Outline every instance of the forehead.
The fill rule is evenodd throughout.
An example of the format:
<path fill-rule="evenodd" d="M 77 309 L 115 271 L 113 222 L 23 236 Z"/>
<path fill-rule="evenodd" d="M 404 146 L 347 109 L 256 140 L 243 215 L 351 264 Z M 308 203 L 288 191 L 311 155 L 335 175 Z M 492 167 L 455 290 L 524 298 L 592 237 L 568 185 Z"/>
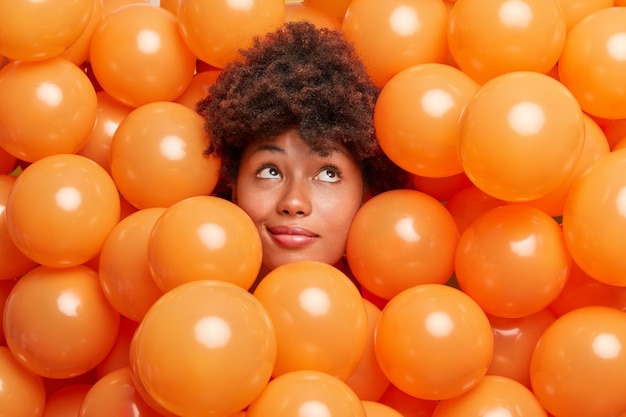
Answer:
<path fill-rule="evenodd" d="M 327 158 L 337 153 L 352 157 L 351 153 L 346 146 L 342 144 L 339 140 L 331 139 L 320 139 L 313 141 L 307 141 L 301 137 L 297 130 L 292 129 L 272 138 L 266 138 L 255 140 L 248 144 L 243 153 L 249 155 L 263 151 L 268 151 L 289 154 L 296 153 Z"/>

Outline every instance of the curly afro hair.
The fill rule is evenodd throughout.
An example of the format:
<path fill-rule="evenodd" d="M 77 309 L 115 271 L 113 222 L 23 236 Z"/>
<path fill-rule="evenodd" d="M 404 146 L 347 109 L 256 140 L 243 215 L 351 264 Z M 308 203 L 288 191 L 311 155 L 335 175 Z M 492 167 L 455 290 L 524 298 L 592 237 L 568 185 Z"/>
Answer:
<path fill-rule="evenodd" d="M 241 58 L 228 64 L 209 90 L 207 97 L 198 102 L 197 111 L 206 118 L 206 127 L 211 143 L 206 153 L 214 153 L 222 159 L 221 185 L 217 187 L 216 194 L 227 195 L 231 185 L 235 182 L 243 150 L 251 141 L 273 138 L 294 127 L 314 151 L 324 154 L 332 143 L 337 141 L 343 144 L 361 165 L 367 195 L 372 196 L 389 189 L 404 188 L 410 183 L 409 174 L 390 161 L 379 146 L 373 122 L 374 107 L 380 90 L 372 81 L 352 45 L 347 42 L 340 31 L 314 27 L 310 22 L 287 22 L 280 30 L 268 34 L 263 38 L 256 38 L 251 48 L 241 51 Z"/>

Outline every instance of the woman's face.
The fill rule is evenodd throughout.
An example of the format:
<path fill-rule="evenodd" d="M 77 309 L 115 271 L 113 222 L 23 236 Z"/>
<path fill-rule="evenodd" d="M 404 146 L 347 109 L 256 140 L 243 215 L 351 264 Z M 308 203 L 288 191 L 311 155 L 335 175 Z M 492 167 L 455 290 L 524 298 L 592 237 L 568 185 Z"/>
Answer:
<path fill-rule="evenodd" d="M 244 150 L 233 195 L 233 201 L 249 215 L 257 226 L 262 241 L 264 266 L 268 271 L 289 262 L 300 260 L 315 260 L 334 265 L 344 254 L 347 236 L 353 218 L 362 203 L 364 186 L 361 168 L 342 144 L 336 143 L 326 157 L 313 152 L 296 130 L 290 130 L 271 140 L 255 142 L 247 146 Z"/>

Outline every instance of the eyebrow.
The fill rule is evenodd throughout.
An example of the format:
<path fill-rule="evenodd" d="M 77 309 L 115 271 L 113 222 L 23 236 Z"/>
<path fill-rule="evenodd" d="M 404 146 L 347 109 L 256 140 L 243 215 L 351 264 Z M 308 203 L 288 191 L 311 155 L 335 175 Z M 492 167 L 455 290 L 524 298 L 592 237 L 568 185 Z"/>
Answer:
<path fill-rule="evenodd" d="M 333 153 L 347 154 L 341 147 L 331 145 L 327 149 L 321 150 L 316 150 L 310 147 L 309 154 L 314 155 L 326 158 L 329 158 Z M 286 150 L 283 148 L 275 144 L 270 142 L 271 143 L 262 143 L 255 147 L 254 148 L 251 153 L 252 155 L 259 152 L 266 151 L 275 152 L 283 154 L 286 154 Z"/>

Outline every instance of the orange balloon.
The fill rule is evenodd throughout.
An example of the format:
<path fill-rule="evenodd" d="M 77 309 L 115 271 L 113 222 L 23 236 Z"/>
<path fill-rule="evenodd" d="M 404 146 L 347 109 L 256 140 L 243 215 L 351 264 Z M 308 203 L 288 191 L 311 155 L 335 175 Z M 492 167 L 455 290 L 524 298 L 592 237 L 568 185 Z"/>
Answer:
<path fill-rule="evenodd" d="M 563 49 L 566 35 L 566 23 L 564 14 L 559 0 L 466 0 L 456 3 L 450 12 L 447 33 L 448 44 L 452 58 L 463 72 L 480 84 L 500 75 L 516 71 L 532 71 L 546 74 L 555 66 Z"/>
<path fill-rule="evenodd" d="M 233 284 L 221 281 L 204 280 L 184 284 L 169 291 L 152 306 L 136 332 L 136 378 L 141 381 L 147 392 L 155 401 L 171 413 L 182 416 L 226 416 L 242 410 L 258 397 L 268 383 L 276 358 L 276 332 L 267 312 L 263 306 L 252 294 Z"/>
<path fill-rule="evenodd" d="M 375 352 L 383 371 L 393 385 L 408 394 L 425 400 L 441 400 L 455 397 L 469 390 L 483 378 L 492 359 L 493 351 L 493 335 L 488 319 L 477 303 L 464 293 L 454 288 L 439 284 L 421 284 L 408 289 L 393 297 L 382 311 L 377 327 L 375 345 Z"/>
<path fill-rule="evenodd" d="M 352 0 L 302 0 L 302 3 L 306 6 L 315 9 L 332 16 L 337 19 L 341 22 L 344 18 L 347 10 Z"/>
<path fill-rule="evenodd" d="M 266 309 L 276 329 L 277 345 L 277 356 L 272 375 L 275 377 L 290 372 L 300 370 L 314 370 L 328 373 L 344 381 L 349 377 L 356 368 L 365 351 L 368 334 L 367 313 L 358 290 L 345 274 L 333 266 L 318 261 L 298 261 L 283 265 L 269 272 L 254 290 L 254 295 Z"/>
<path fill-rule="evenodd" d="M 574 95 L 585 112 L 602 118 L 613 119 L 621 119 L 626 118 L 626 79 L 622 76 L 626 71 L 626 8 L 620 7 L 607 7 L 594 12 L 579 22 L 569 32 L 559 62 L 559 76 L 561 81 Z"/>
<path fill-rule="evenodd" d="M 77 39 L 68 47 L 59 54 L 59 56 L 68 60 L 79 66 L 88 61 L 90 57 L 90 49 L 91 39 L 94 32 L 103 19 L 103 9 L 102 0 L 92 0 L 92 8 L 88 22 Z"/>
<path fill-rule="evenodd" d="M 454 255 L 459 237 L 457 228 L 453 218 L 441 203 L 424 193 L 413 190 L 392 190 L 376 196 L 366 202 L 355 215 L 347 240 L 346 250 L 347 260 L 354 275 L 362 286 L 372 293 L 385 299 L 389 299 L 404 290 L 415 285 L 429 283 L 445 283 L 453 273 Z"/>
<path fill-rule="evenodd" d="M 152 230 L 157 220 L 165 210 L 164 208 L 150 208 L 139 210 L 131 214 L 117 224 L 111 231 L 105 241 L 100 254 L 99 278 L 105 295 L 113 307 L 123 315 L 137 322 L 141 321 L 147 311 L 163 293 L 154 282 L 150 270 L 148 258 L 148 244 Z"/>
<path fill-rule="evenodd" d="M 178 24 L 185 42 L 199 59 L 217 68 L 223 68 L 228 62 L 237 58 L 240 50 L 252 46 L 254 38 L 276 30 L 284 23 L 286 6 L 284 0 L 248 0 L 243 2 L 223 0 L 180 0 L 178 7 Z"/>
<path fill-rule="evenodd" d="M 553 190 L 571 174 L 582 152 L 584 141 L 584 125 L 583 114 L 575 98 L 563 85 L 549 76 L 534 72 L 513 72 L 496 77 L 482 85 L 467 105 L 462 116 L 459 149 L 461 163 L 467 175 L 477 187 L 497 198 L 508 201 L 526 201 L 536 199 Z"/>
<path fill-rule="evenodd" d="M 513 318 L 526 316 L 536 313 L 545 308 L 559 295 L 566 283 L 571 267 L 571 258 L 566 246 L 561 229 L 555 220 L 540 210 L 528 206 L 518 205 L 505 205 L 486 212 L 471 224 L 461 236 L 456 253 L 455 264 L 456 277 L 461 289 L 476 301 L 486 313 L 497 316 Z"/>
<path fill-rule="evenodd" d="M 39 417 L 43 415 L 46 399 L 46 395 L 41 377 L 33 373 L 27 369 L 16 359 L 11 351 L 6 346 L 0 346 L 0 387 L 0 408 L 3 414 L 7 416 Z"/>
<path fill-rule="evenodd" d="M 454 195 L 461 190 L 473 184 L 463 171 L 462 173 L 444 177 L 428 177 L 413 175 L 412 180 L 413 187 L 417 190 L 425 193 L 442 202 L 446 202 Z"/>
<path fill-rule="evenodd" d="M 110 151 L 112 139 L 115 132 L 121 123 L 131 112 L 134 108 L 126 105 L 116 100 L 103 90 L 96 93 L 97 99 L 97 109 L 95 125 L 84 146 L 75 153 L 86 157 L 96 162 L 110 174 Z"/>
<path fill-rule="evenodd" d="M 608 285 L 593 278 L 585 272 L 573 261 L 571 271 L 565 286 L 557 298 L 551 303 L 549 307 L 552 312 L 558 316 L 561 316 L 568 312 L 582 307 L 591 306 L 606 306 L 624 310 L 624 304 L 623 303 L 626 296 L 626 287 Z"/>
<path fill-rule="evenodd" d="M 40 266 L 25 274 L 13 288 L 6 302 L 4 314 L 4 328 L 8 346 L 22 365 L 39 375 L 50 378 L 67 378 L 83 374 L 96 366 L 108 353 L 114 344 L 119 326 L 119 315 L 106 300 L 99 284 L 97 273 L 88 267 L 80 266 L 65 268 L 56 268 Z"/>
<path fill-rule="evenodd" d="M 563 215 L 563 230 L 565 241 L 573 259 L 581 269 L 594 278 L 609 285 L 626 286 L 626 259 L 622 251 L 626 228 L 626 193 L 626 150 L 620 149 L 607 154 L 590 167 L 588 171 L 573 184 L 565 204 Z"/>
<path fill-rule="evenodd" d="M 18 279 L 7 279 L 5 280 L 0 280 L 0 317 L 3 317 L 5 304 L 9 294 L 13 287 L 16 283 Z M 4 327 L 3 320 L 0 320 L 0 346 L 7 346 L 6 339 L 4 333 Z"/>
<path fill-rule="evenodd" d="M 17 179 L 7 201 L 5 214 L 8 232 L 17 247 L 30 258 L 43 265 L 59 267 L 75 266 L 87 261 L 98 254 L 108 234 L 118 221 L 120 214 L 120 201 L 116 187 L 110 176 L 96 163 L 82 156 L 70 154 L 60 154 L 43 158 L 28 166 Z"/>
<path fill-rule="evenodd" d="M 74 384 L 60 389 L 51 394 L 47 397 L 44 411 L 42 417 L 61 417 L 78 416 L 80 411 L 81 406 L 84 399 L 91 387 L 91 384 Z"/>
<path fill-rule="evenodd" d="M 405 417 L 431 417 L 433 411 L 438 401 L 421 399 L 410 395 L 400 390 L 391 383 L 385 392 L 378 402 L 387 405 L 400 413 Z"/>
<path fill-rule="evenodd" d="M 445 206 L 453 217 L 461 235 L 472 223 L 484 213 L 494 208 L 507 204 L 505 201 L 498 199 L 487 194 L 474 185 L 471 185 L 456 193 L 447 201 Z"/>
<path fill-rule="evenodd" d="M 401 413 L 386 405 L 378 402 L 365 400 L 367 401 L 361 401 L 367 417 L 404 417 Z"/>
<path fill-rule="evenodd" d="M 425 63 L 444 63 L 448 52 L 446 37 L 448 13 L 443 1 L 417 0 L 391 0 L 387 1 L 371 0 L 351 0 L 342 23 L 342 29 L 347 39 L 353 43 L 374 82 L 382 87 L 397 73 L 412 66 Z"/>
<path fill-rule="evenodd" d="M 540 209 L 553 217 L 557 217 L 562 215 L 566 199 L 572 185 L 582 174 L 588 170 L 591 165 L 602 157 L 610 152 L 608 140 L 602 130 L 592 118 L 583 113 L 585 136 L 582 153 L 571 172 L 564 182 L 538 199 L 529 201 L 523 203 Z"/>
<path fill-rule="evenodd" d="M 613 0 L 559 0 L 564 14 L 567 31 L 568 31 L 577 23 L 594 12 L 604 8 L 612 7 L 614 2 Z"/>
<path fill-rule="evenodd" d="M 545 409 L 556 416 L 571 417 L 581 417 L 585 416 L 604 417 L 615 416 L 626 410 L 626 399 L 623 388 L 626 383 L 626 353 L 623 348 L 626 343 L 626 313 L 609 307 L 593 307 L 579 308 L 562 316 L 546 329 L 539 340 L 531 359 L 530 373 L 532 388 L 537 398 Z"/>
<path fill-rule="evenodd" d="M 112 138 L 110 152 L 110 166 L 111 174 L 120 192 L 130 203 L 139 208 L 160 207 L 168 207 L 177 202 L 189 197 L 211 194 L 219 178 L 220 159 L 203 154 L 210 143 L 203 126 L 205 122 L 202 116 L 182 104 L 170 102 L 153 102 L 135 109 L 120 123 Z"/>
<path fill-rule="evenodd" d="M 95 77 L 104 90 L 117 100 L 134 107 L 157 101 L 172 101 L 182 94 L 192 80 L 195 69 L 196 58 L 186 45 L 179 31 L 176 17 L 165 9 L 152 4 L 134 3 L 116 9 L 105 16 L 92 35 L 90 54 L 90 61 Z"/>
<path fill-rule="evenodd" d="M 11 173 L 15 168 L 17 164 L 17 158 L 7 152 L 7 151 L 0 147 L 0 175 L 6 175 Z"/>
<path fill-rule="evenodd" d="M 16 181 L 16 177 L 5 175 L 0 175 L 0 280 L 8 280 L 17 278 L 29 271 L 38 265 L 35 261 L 30 258 L 20 251 L 9 234 L 5 214 L 7 201 Z"/>
<path fill-rule="evenodd" d="M 152 0 L 101 0 L 103 7 L 103 15 L 105 16 L 112 12 L 118 8 L 125 6 L 139 3 L 146 4 L 150 4 Z"/>
<path fill-rule="evenodd" d="M 148 244 L 148 255 L 149 265 L 153 278 L 160 289 L 165 292 L 185 282 L 210 279 L 230 282 L 248 290 L 256 279 L 261 267 L 262 253 L 261 243 L 257 228 L 245 212 L 233 203 L 215 196 L 200 196 L 186 199 L 174 204 L 163 213 L 154 225 Z"/>
<path fill-rule="evenodd" d="M 211 69 L 201 72 L 197 72 L 194 76 L 191 82 L 185 91 L 175 101 L 188 107 L 194 111 L 196 111 L 197 103 L 208 95 L 208 90 L 215 82 L 217 78 L 221 73 L 222 71 L 218 69 Z"/>
<path fill-rule="evenodd" d="M 104 376 L 97 381 L 86 394 L 76 417 L 100 417 L 121 416 L 130 415 L 138 417 L 162 417 L 159 413 L 148 405 L 138 394 L 131 377 L 131 373 L 128 367 L 123 367 Z"/>
<path fill-rule="evenodd" d="M 534 395 L 528 388 L 516 381 L 505 377 L 489 375 L 483 378 L 476 386 L 469 391 L 457 397 L 441 401 L 435 409 L 432 417 L 457 417 L 461 415 L 470 415 L 478 417 L 486 417 L 500 415 L 514 417 L 547 417 L 547 413 Z"/>
<path fill-rule="evenodd" d="M 45 156 L 62 153 L 75 153 L 86 143 L 96 120 L 97 101 L 95 89 L 86 74 L 77 66 L 62 58 L 55 57 L 41 61 L 32 62 L 24 61 L 12 61 L 0 70 L 0 146 L 17 158 L 29 162 L 33 162 Z"/>
<path fill-rule="evenodd" d="M 381 311 L 376 305 L 367 299 L 363 299 L 367 316 L 368 337 L 365 350 L 359 362 L 354 370 L 348 378 L 346 382 L 362 401 L 378 401 L 388 387 L 390 383 L 381 368 L 375 355 L 374 346 L 376 327 Z"/>
<path fill-rule="evenodd" d="M 248 408 L 247 417 L 286 417 L 299 415 L 338 417 L 342 416 L 361 417 L 366 417 L 365 411 L 361 402 L 356 395 L 343 381 L 327 373 L 311 370 L 301 370 L 287 373 L 273 379 Z"/>
<path fill-rule="evenodd" d="M 22 60 L 26 61 L 47 59 L 58 55 L 78 39 L 82 32 L 88 24 L 95 0 L 43 0 L 41 1 L 13 1 L 0 3 L 0 54 L 15 60 Z"/>
<path fill-rule="evenodd" d="M 129 367 L 130 365 L 129 359 L 132 340 L 139 323 L 122 316 L 120 322 L 118 333 L 115 342 L 113 346 L 105 358 L 99 363 L 95 369 L 97 379 L 101 379 L 108 374 L 125 367 Z"/>
<path fill-rule="evenodd" d="M 519 318 L 505 318 L 488 315 L 494 337 L 494 352 L 492 361 L 486 375 L 496 375 L 509 378 L 518 382 L 529 388 L 531 387 L 530 380 L 530 362 L 533 351 L 539 338 L 548 326 L 556 320 L 556 315 L 547 308 L 531 315 Z"/>
<path fill-rule="evenodd" d="M 462 173 L 463 169 L 459 160 L 457 149 L 457 143 L 459 139 L 459 125 L 458 120 L 462 110 L 478 88 L 478 84 L 457 68 L 443 64 L 430 63 L 418 65 L 403 70 L 394 76 L 384 85 L 375 106 L 374 121 L 378 138 L 383 151 L 399 166 L 405 170 L 414 174 L 429 177 L 446 177 Z"/>
<path fill-rule="evenodd" d="M 327 11 L 309 5 L 298 1 L 293 1 L 291 2 L 286 2 L 285 17 L 285 22 L 302 21 L 307 21 L 313 24 L 319 28 L 326 28 L 332 30 L 341 30 L 341 23 L 339 19 L 332 15 Z"/>

